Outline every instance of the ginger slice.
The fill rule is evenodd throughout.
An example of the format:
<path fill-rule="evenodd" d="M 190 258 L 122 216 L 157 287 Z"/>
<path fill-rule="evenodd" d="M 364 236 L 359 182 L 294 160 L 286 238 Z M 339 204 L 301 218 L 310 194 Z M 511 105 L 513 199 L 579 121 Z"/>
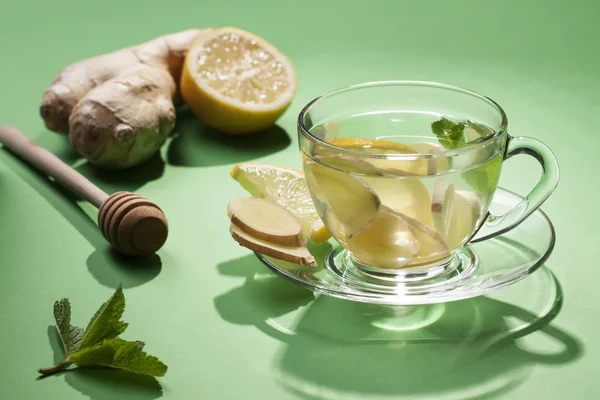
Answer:
<path fill-rule="evenodd" d="M 420 248 L 420 244 L 414 230 L 405 220 L 389 209 L 383 207 L 372 224 L 351 237 L 347 238 L 347 243 L 354 256 L 362 263 L 376 268 L 389 269 L 401 268 L 419 254 Z"/>
<path fill-rule="evenodd" d="M 433 158 L 427 159 L 427 175 L 433 175 L 442 173 L 450 169 L 451 165 L 451 158 L 447 157 L 443 157 L 439 158 Z M 446 149 L 441 145 L 437 143 L 427 142 L 421 142 L 410 145 L 421 154 L 432 154 L 444 152 Z"/>
<path fill-rule="evenodd" d="M 409 265 L 414 265 L 430 263 L 445 258 L 449 256 L 448 248 L 443 237 L 434 229 L 415 219 L 401 213 L 395 213 L 408 224 L 417 238 L 419 243 L 419 252 L 414 261 L 410 261 Z"/>
<path fill-rule="evenodd" d="M 254 197 L 240 198 L 231 200 L 228 205 L 227 213 L 233 224 L 242 231 L 255 238 L 261 240 L 274 244 L 291 247 L 297 247 L 304 246 L 307 240 L 302 231 L 302 226 L 295 216 L 288 210 L 280 205 L 265 199 Z"/>
<path fill-rule="evenodd" d="M 446 232 L 446 224 L 444 216 L 447 212 L 450 206 L 450 203 L 454 195 L 454 185 L 443 179 L 438 179 L 435 184 L 432 196 L 431 210 L 435 227 L 442 234 Z"/>
<path fill-rule="evenodd" d="M 471 235 L 475 227 L 480 211 L 479 201 L 473 193 L 466 191 L 461 191 L 455 190 L 453 185 L 440 178 L 436 183 L 432 198 L 432 213 L 435 227 L 438 232 L 445 237 L 446 244 L 451 250 L 462 246 L 467 238 Z"/>
<path fill-rule="evenodd" d="M 253 237 L 243 231 L 235 225 L 231 223 L 230 228 L 230 232 L 234 240 L 243 246 L 260 254 L 293 263 L 310 266 L 315 266 L 317 265 L 315 260 L 306 247 L 302 246 L 298 247 L 291 247 L 283 246 L 267 242 Z"/>
<path fill-rule="evenodd" d="M 334 214 L 337 221 L 348 237 L 357 233 L 369 226 L 377 216 L 382 202 L 373 191 L 362 179 L 349 173 L 336 170 L 313 161 L 309 163 L 307 170 L 307 178 L 312 191 L 321 202 L 328 205 L 329 211 Z"/>
<path fill-rule="evenodd" d="M 429 192 L 421 180 L 417 178 L 391 178 L 369 177 L 363 177 L 362 179 L 377 195 L 381 202 L 393 211 L 402 215 L 407 216 L 424 224 L 433 227 L 431 208 L 431 200 Z"/>

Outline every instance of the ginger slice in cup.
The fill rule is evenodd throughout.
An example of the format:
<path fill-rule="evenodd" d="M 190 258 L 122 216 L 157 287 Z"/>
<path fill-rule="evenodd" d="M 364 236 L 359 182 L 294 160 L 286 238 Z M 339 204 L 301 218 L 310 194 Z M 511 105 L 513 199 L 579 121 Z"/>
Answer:
<path fill-rule="evenodd" d="M 463 245 L 465 241 L 471 234 L 475 228 L 480 210 L 480 205 L 476 195 L 472 192 L 455 190 L 454 186 L 440 178 L 435 184 L 432 202 L 432 213 L 436 230 L 445 237 L 446 243 L 450 249 L 458 248 Z"/>
<path fill-rule="evenodd" d="M 360 178 L 349 173 L 336 170 L 313 161 L 309 161 L 310 165 L 308 169 L 311 185 L 316 193 L 316 197 L 320 198 L 322 202 L 328 206 L 328 212 L 336 219 L 346 236 L 350 237 L 364 229 L 374 221 L 378 214 L 381 203 L 376 194 Z"/>
<path fill-rule="evenodd" d="M 353 236 L 347 239 L 347 245 L 357 259 L 361 262 L 367 265 L 378 268 L 389 269 L 401 268 L 418 256 L 420 249 L 420 244 L 419 239 L 413 227 L 404 219 L 384 206 L 383 206 L 380 212 L 372 224 Z"/>
<path fill-rule="evenodd" d="M 284 246 L 299 247 L 306 245 L 306 239 L 302 232 L 302 227 L 300 223 L 292 213 L 284 207 L 265 199 L 259 198 L 249 197 L 247 198 L 239 198 L 231 200 L 228 205 L 227 213 L 232 223 L 244 232 L 258 239 Z"/>
<path fill-rule="evenodd" d="M 409 262 L 409 265 L 413 265 L 429 263 L 446 258 L 449 255 L 448 248 L 443 237 L 434 229 L 424 224 L 417 220 L 400 213 L 395 213 L 410 225 L 419 243 L 419 252 L 413 261 Z"/>
<path fill-rule="evenodd" d="M 446 230 L 446 224 L 445 217 L 448 213 L 454 194 L 454 185 L 441 178 L 436 181 L 433 192 L 431 206 L 431 210 L 435 227 L 440 233 L 445 234 Z"/>
<path fill-rule="evenodd" d="M 433 158 L 427 159 L 427 175 L 433 175 L 437 174 L 442 173 L 450 169 L 451 164 L 451 160 L 447 157 L 442 157 L 440 158 Z M 446 149 L 442 145 L 438 143 L 426 142 L 422 142 L 411 144 L 411 147 L 415 149 L 418 153 L 423 154 L 432 154 L 444 152 Z"/>
<path fill-rule="evenodd" d="M 234 240 L 244 247 L 263 255 L 297 264 L 311 266 L 317 266 L 316 261 L 309 251 L 305 246 L 293 247 L 279 245 L 255 238 L 242 230 L 233 224 L 230 224 L 230 233 Z"/>
<path fill-rule="evenodd" d="M 450 256 L 444 240 L 438 232 L 417 220 L 396 211 L 386 206 L 382 206 L 380 211 L 374 222 L 365 229 L 352 237 L 347 238 L 347 245 L 358 260 L 364 264 L 383 269 L 396 269 L 416 266 L 441 260 Z"/>
<path fill-rule="evenodd" d="M 311 133 L 316 136 L 327 142 L 333 141 L 337 136 L 342 126 L 341 122 L 334 121 L 330 121 L 323 124 L 313 129 Z"/>
<path fill-rule="evenodd" d="M 387 177 L 364 177 L 362 178 L 377 195 L 383 204 L 384 204 L 395 212 L 409 217 L 418 221 L 425 226 L 433 227 L 431 208 L 431 201 L 429 192 L 419 178 L 405 177 L 399 177 L 395 178 Z"/>

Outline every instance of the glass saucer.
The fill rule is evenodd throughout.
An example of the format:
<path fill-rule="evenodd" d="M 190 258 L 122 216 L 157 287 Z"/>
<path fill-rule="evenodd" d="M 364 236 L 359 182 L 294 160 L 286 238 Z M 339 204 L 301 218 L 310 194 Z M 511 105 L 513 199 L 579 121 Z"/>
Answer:
<path fill-rule="evenodd" d="M 366 274 L 361 269 L 349 267 L 344 269 L 335 268 L 341 263 L 331 261 L 346 255 L 342 247 L 333 239 L 324 244 L 308 246 L 317 262 L 317 267 L 308 267 L 272 258 L 261 254 L 257 254 L 260 260 L 275 273 L 282 277 L 316 292 L 331 296 L 359 302 L 394 305 L 414 305 L 440 303 L 475 297 L 489 293 L 519 281 L 536 271 L 551 254 L 555 243 L 555 234 L 553 225 L 544 212 L 538 209 L 517 227 L 506 233 L 484 241 L 469 244 L 455 254 L 456 268 L 447 269 L 442 273 L 420 279 L 397 280 Z M 524 199 L 520 196 L 504 189 L 498 188 L 489 211 L 497 215 L 507 212 Z"/>

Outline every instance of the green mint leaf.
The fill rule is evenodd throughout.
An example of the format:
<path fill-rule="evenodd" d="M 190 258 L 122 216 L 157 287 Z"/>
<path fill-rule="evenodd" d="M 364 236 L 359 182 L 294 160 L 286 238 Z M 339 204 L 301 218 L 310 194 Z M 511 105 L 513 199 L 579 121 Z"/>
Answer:
<path fill-rule="evenodd" d="M 110 299 L 101 306 L 92 318 L 86 328 L 80 343 L 79 350 L 99 344 L 102 340 L 115 338 L 125 331 L 128 324 L 120 320 L 125 308 L 125 300 L 121 285 L 120 285 Z"/>
<path fill-rule="evenodd" d="M 455 123 L 445 118 L 441 118 L 441 119 L 432 123 L 431 126 L 432 132 L 437 136 L 440 143 L 449 149 L 453 149 L 461 147 L 465 144 L 465 139 L 463 133 L 465 126 L 464 122 Z"/>
<path fill-rule="evenodd" d="M 64 350 L 66 354 L 70 353 L 71 346 L 70 331 L 70 323 L 71 309 L 69 300 L 65 298 L 62 299 L 54 303 L 54 317 L 57 329 L 59 333 Z"/>
<path fill-rule="evenodd" d="M 440 143 L 448 149 L 454 149 L 466 146 L 472 141 L 487 137 L 494 132 L 484 125 L 468 120 L 463 122 L 455 123 L 445 118 L 441 119 L 432 123 L 431 128 L 433 133 L 437 136 Z M 481 194 L 488 195 L 495 191 L 497 185 L 498 171 L 501 166 L 502 158 L 498 156 L 479 166 L 462 173 L 463 178 L 472 186 L 474 190 Z M 468 127 L 475 131 L 479 138 L 469 138 L 467 133 L 464 127 Z"/>
<path fill-rule="evenodd" d="M 138 343 L 134 342 L 130 342 L 120 339 L 108 339 L 91 347 L 81 349 L 71 355 L 71 361 L 81 366 L 99 366 L 110 367 L 125 370 L 134 373 L 152 376 L 163 376 L 167 370 L 167 366 L 157 358 L 147 354 L 141 350 Z"/>
<path fill-rule="evenodd" d="M 39 373 L 46 376 L 65 370 L 74 363 L 80 366 L 98 366 L 116 368 L 135 373 L 153 376 L 164 376 L 168 367 L 157 358 L 148 354 L 143 351 L 145 343 L 138 340 L 130 342 L 122 339 L 118 336 L 124 332 L 128 324 L 120 320 L 125 309 L 125 300 L 121 285 L 119 286 L 109 300 L 102 304 L 90 321 L 85 331 L 81 328 L 70 324 L 71 311 L 69 299 L 62 299 L 54 303 L 54 316 L 61 340 L 66 353 L 62 361 L 51 367 L 38 369 Z"/>
<path fill-rule="evenodd" d="M 84 333 L 84 329 L 77 326 L 70 325 L 70 330 L 69 334 L 70 340 L 70 351 L 68 352 L 73 352 L 78 350 Z"/>
<path fill-rule="evenodd" d="M 497 186 L 500 167 L 501 169 L 502 159 L 499 154 L 492 159 L 477 167 L 469 170 L 462 173 L 463 178 L 479 193 L 487 196 L 492 194 L 496 190 Z"/>
<path fill-rule="evenodd" d="M 56 327 L 59 333 L 65 354 L 69 354 L 73 351 L 77 351 L 84 331 L 81 327 L 74 326 L 70 324 L 71 310 L 69 299 L 64 298 L 54 303 L 54 318 L 56 323 Z"/>
<path fill-rule="evenodd" d="M 135 343 L 138 348 L 140 349 L 138 350 L 143 350 L 143 349 L 145 346 L 145 342 L 136 340 L 136 341 L 132 342 Z"/>

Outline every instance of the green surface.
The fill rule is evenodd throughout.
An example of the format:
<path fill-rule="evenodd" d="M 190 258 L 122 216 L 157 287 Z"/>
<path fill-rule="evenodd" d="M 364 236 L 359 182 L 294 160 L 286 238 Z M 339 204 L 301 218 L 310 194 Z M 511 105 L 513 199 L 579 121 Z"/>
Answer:
<path fill-rule="evenodd" d="M 600 3 L 593 1 L 365 1 L 352 4 L 347 1 L 115 1 L 91 2 L 22 0 L 2 5 L 3 24 L 0 28 L 0 123 L 11 123 L 79 169 L 107 191 L 134 190 L 158 203 L 168 216 L 171 232 L 166 246 L 145 266 L 125 261 L 112 253 L 96 228 L 94 211 L 28 168 L 5 151 L 0 151 L 0 372 L 1 398 L 124 399 L 258 398 L 281 399 L 312 398 L 471 398 L 475 396 L 525 398 L 595 398 L 600 387 L 597 376 L 600 353 L 597 290 L 600 274 L 595 258 L 600 257 L 597 204 L 600 143 L 597 132 L 600 54 L 597 50 Z M 246 250 L 230 240 L 225 209 L 228 199 L 246 194 L 227 174 L 234 163 L 249 160 L 300 166 L 294 119 L 303 105 L 319 93 L 344 85 L 379 79 L 433 80 L 467 87 L 491 96 L 506 109 L 512 135 L 532 135 L 553 148 L 562 170 L 560 186 L 543 207 L 557 227 L 558 243 L 546 266 L 555 272 L 565 294 L 561 310 L 549 326 L 544 319 L 530 327 L 528 336 L 497 344 L 493 353 L 480 354 L 476 334 L 467 341 L 445 340 L 436 342 L 401 340 L 371 342 L 379 332 L 362 324 L 383 310 L 322 297 L 315 300 L 313 294 L 275 278 Z M 175 137 L 148 164 L 120 174 L 105 174 L 77 161 L 64 138 L 45 129 L 37 112 L 42 93 L 60 68 L 77 60 L 189 27 L 210 27 L 233 25 L 261 35 L 287 53 L 299 71 L 299 91 L 291 107 L 262 143 L 225 140 L 187 115 L 180 115 Z M 123 281 L 127 303 L 125 318 L 130 324 L 125 339 L 143 338 L 149 351 L 170 366 L 166 376 L 157 383 L 111 371 L 76 371 L 37 381 L 37 368 L 51 365 L 60 355 L 52 318 L 52 303 L 63 296 L 72 299 L 74 323 L 81 324 L 113 291 Z M 492 299 L 480 298 L 453 305 L 455 319 L 436 335 L 440 338 L 461 336 L 460 327 L 471 322 L 461 307 L 480 310 L 492 324 L 502 320 L 506 310 Z M 541 173 L 533 158 L 517 157 L 505 166 L 500 185 L 525 193 Z M 557 354 L 567 342 L 567 357 L 525 357 L 524 353 Z M 509 382 L 500 389 L 490 384 L 497 381 Z"/>

